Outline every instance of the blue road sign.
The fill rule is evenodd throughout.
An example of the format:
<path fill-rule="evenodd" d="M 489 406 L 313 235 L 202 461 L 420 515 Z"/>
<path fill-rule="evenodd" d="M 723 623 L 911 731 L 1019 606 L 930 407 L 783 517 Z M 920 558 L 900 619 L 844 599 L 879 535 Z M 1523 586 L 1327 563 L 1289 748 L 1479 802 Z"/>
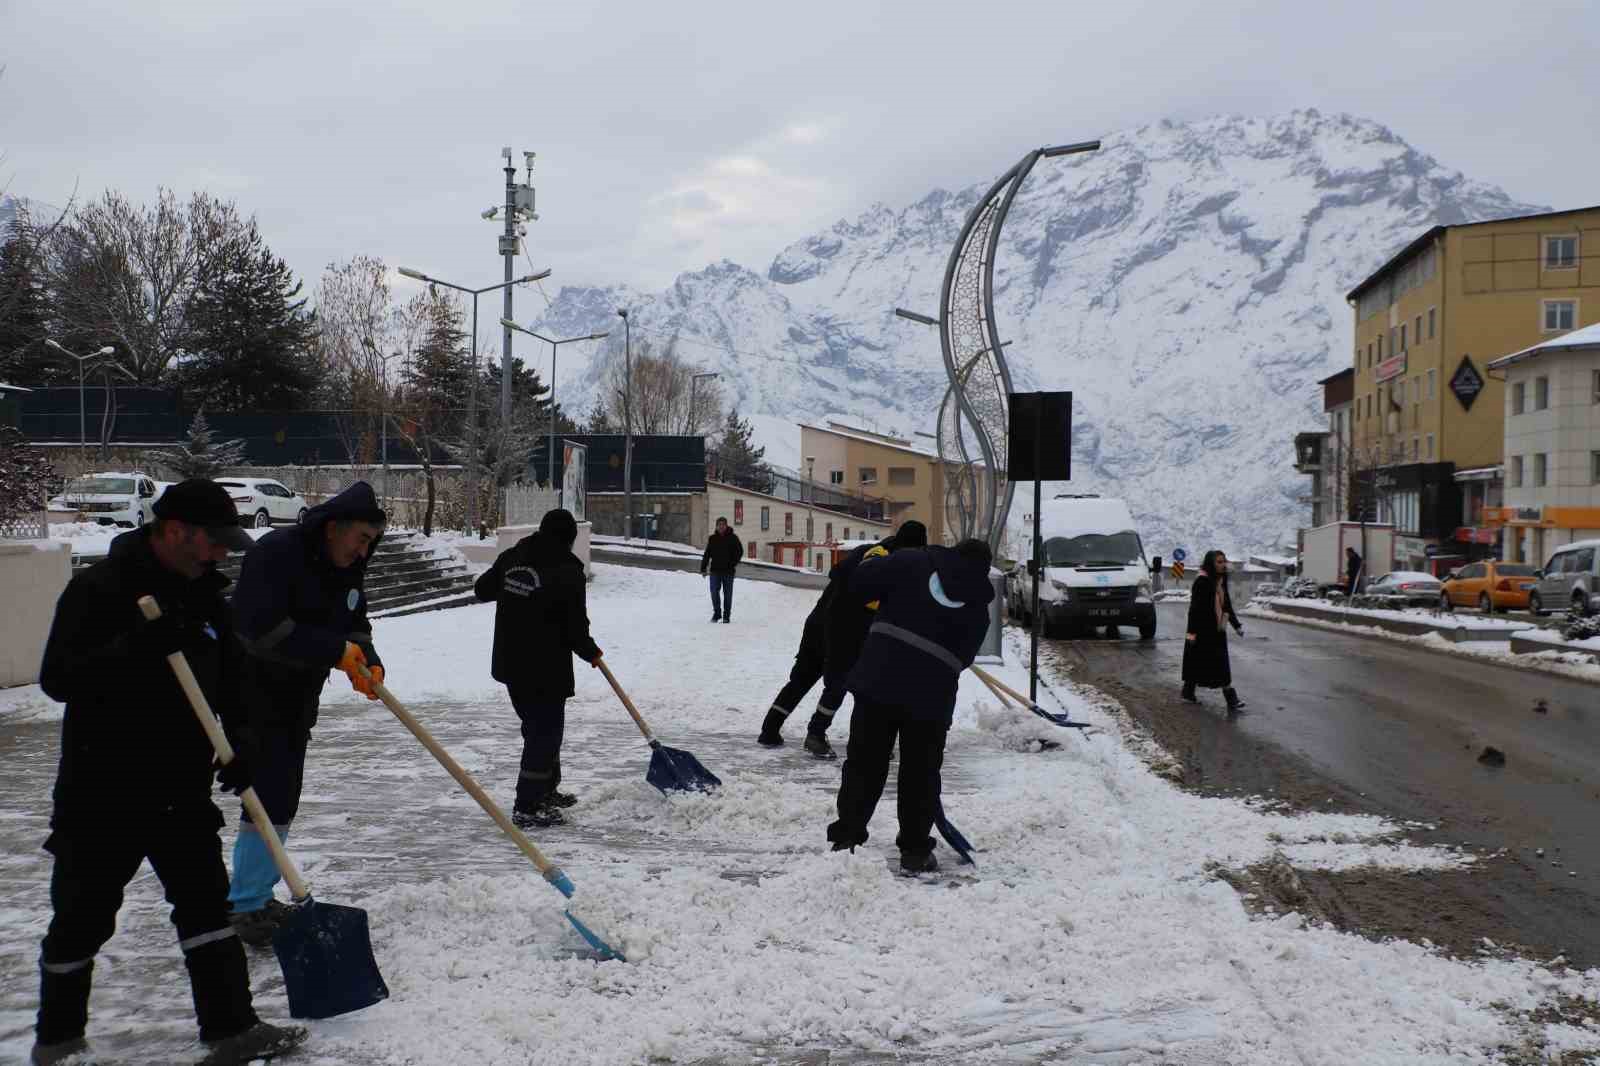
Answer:
<path fill-rule="evenodd" d="M 1187 558 L 1187 554 L 1185 549 L 1180 547 L 1174 549 L 1171 557 L 1175 560 L 1181 562 L 1185 561 Z"/>

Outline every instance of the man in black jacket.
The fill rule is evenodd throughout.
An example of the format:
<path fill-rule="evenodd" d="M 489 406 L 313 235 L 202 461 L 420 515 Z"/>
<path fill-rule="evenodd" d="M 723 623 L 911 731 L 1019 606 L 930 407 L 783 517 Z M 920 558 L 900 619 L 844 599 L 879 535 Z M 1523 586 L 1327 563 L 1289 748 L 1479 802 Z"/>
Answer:
<path fill-rule="evenodd" d="M 307 748 L 318 715 L 321 691 L 332 669 L 344 670 L 354 689 L 375 700 L 376 692 L 360 671 L 365 667 L 376 681 L 383 681 L 383 668 L 374 648 L 364 592 L 365 563 L 382 536 L 385 516 L 370 485 L 362 480 L 309 511 L 301 525 L 268 533 L 246 555 L 232 603 L 237 635 L 244 650 L 244 684 L 239 712 L 223 721 L 231 737 L 254 765 L 256 793 L 280 835 L 287 837 L 301 797 Z M 234 850 L 230 896 L 234 926 L 246 943 L 266 947 L 287 909 L 272 897 L 279 876 L 263 838 L 243 811 Z"/>
<path fill-rule="evenodd" d="M 743 557 L 743 546 L 737 535 L 732 532 L 725 517 L 719 517 L 703 554 L 700 572 L 703 577 L 710 573 L 710 592 L 713 608 L 712 622 L 731 623 L 731 608 L 734 578 L 737 566 Z"/>
<path fill-rule="evenodd" d="M 863 560 L 888 554 L 899 548 L 921 548 L 927 544 L 926 528 L 920 521 L 906 520 L 895 533 L 877 544 L 856 547 L 829 571 L 829 582 L 807 618 L 790 678 L 769 709 L 757 739 L 762 746 L 775 747 L 784 744 L 780 731 L 783 722 L 820 678 L 825 687 L 807 729 L 804 749 L 821 760 L 837 757 L 825 735 L 846 694 L 846 678 L 856 662 L 878 604 L 865 602 L 848 591 L 850 579 Z"/>
<path fill-rule="evenodd" d="M 53 915 L 41 949 L 41 998 L 32 1063 L 55 1063 L 84 1050 L 92 971 L 97 950 L 112 936 L 125 887 L 147 858 L 163 885 L 190 978 L 201 1040 L 211 1048 L 207 1063 L 232 1063 L 279 1054 L 304 1040 L 304 1029 L 282 1029 L 260 1022 L 253 1009 L 245 957 L 228 919 L 227 880 L 218 833 L 224 819 L 211 799 L 213 750 L 165 656 L 182 651 L 212 707 L 228 710 L 238 694 L 237 659 L 222 590 L 229 582 L 214 567 L 229 551 L 249 544 L 225 488 L 198 478 L 172 486 L 154 504 L 155 524 L 116 537 L 105 560 L 74 576 L 58 603 L 41 666 L 41 686 L 50 697 L 66 704 L 50 834 L 44 846 L 54 857 L 51 892 Z M 248 763 L 237 759 L 221 771 L 223 786 L 238 793 L 251 783 Z M 155 597 L 164 615 L 153 623 L 144 619 L 136 602 L 146 594 Z"/>
<path fill-rule="evenodd" d="M 575 796 L 558 791 L 566 700 L 574 695 L 573 654 L 597 667 L 603 654 L 590 636 L 583 565 L 571 551 L 577 532 L 575 517 L 563 508 L 545 514 L 538 530 L 501 554 L 475 584 L 477 598 L 497 602 L 491 676 L 506 685 L 521 724 L 524 743 L 512 820 L 520 827 L 544 827 L 565 822 L 561 809 L 577 802 Z"/>
<path fill-rule="evenodd" d="M 850 593 L 881 604 L 847 686 L 855 699 L 851 730 L 837 803 L 838 818 L 826 831 L 835 850 L 853 847 L 868 840 L 868 826 L 887 779 L 888 766 L 898 736 L 900 748 L 898 787 L 899 846 L 902 870 L 913 873 L 937 869 L 930 830 L 939 810 L 940 775 L 946 735 L 952 720 L 960 674 L 973 662 L 987 630 L 993 590 L 988 576 L 992 558 L 988 544 L 972 538 L 956 546 L 897 551 L 888 557 L 863 561 L 850 581 Z"/>

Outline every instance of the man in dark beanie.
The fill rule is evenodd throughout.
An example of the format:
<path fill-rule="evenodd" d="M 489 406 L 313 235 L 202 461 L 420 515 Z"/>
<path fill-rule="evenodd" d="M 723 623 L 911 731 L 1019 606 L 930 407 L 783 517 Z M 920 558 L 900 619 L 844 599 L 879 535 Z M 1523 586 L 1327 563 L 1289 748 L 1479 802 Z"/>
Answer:
<path fill-rule="evenodd" d="M 257 794 L 281 838 L 288 835 L 300 801 L 309 740 L 319 714 L 320 695 L 332 669 L 343 671 L 356 691 L 376 700 L 373 681 L 382 682 L 385 672 L 374 647 L 364 591 L 367 559 L 382 537 L 387 519 L 370 484 L 361 480 L 309 511 L 299 525 L 267 533 L 246 555 L 232 604 L 238 638 L 245 652 L 240 714 L 223 719 L 231 738 L 255 768 Z M 241 812 L 230 890 L 234 926 L 246 943 L 265 948 L 289 909 L 272 897 L 279 875 L 266 844 L 246 812 Z"/>
<path fill-rule="evenodd" d="M 907 520 L 889 537 L 876 544 L 862 545 L 852 550 L 830 570 L 828 583 L 806 620 L 799 649 L 788 681 L 769 709 L 757 739 L 764 747 L 782 746 L 781 725 L 819 679 L 825 687 L 808 725 L 804 749 L 818 759 L 834 759 L 836 755 L 825 735 L 846 695 L 846 678 L 856 662 L 878 604 L 864 602 L 848 592 L 850 579 L 863 560 L 884 556 L 897 549 L 925 547 L 927 540 L 926 527 L 919 521 Z"/>
<path fill-rule="evenodd" d="M 154 505 L 155 523 L 114 538 L 106 559 L 76 574 L 60 597 L 43 657 L 40 684 L 47 695 L 66 704 L 50 834 L 44 846 L 54 857 L 50 896 L 53 913 L 40 953 L 41 998 L 31 1064 L 63 1063 L 85 1051 L 91 981 L 96 954 L 114 932 L 125 888 L 147 859 L 162 885 L 185 961 L 207 1063 L 241 1063 L 287 1051 L 305 1039 L 305 1029 L 283 1029 L 260 1022 L 254 1012 L 245 955 L 228 919 L 228 882 L 218 832 L 224 820 L 211 798 L 214 751 L 165 657 L 182 651 L 211 707 L 228 713 L 239 695 L 238 656 L 222 591 L 230 581 L 215 568 L 228 552 L 249 545 L 227 491 L 212 481 L 193 479 L 169 487 Z M 219 773 L 223 788 L 239 793 L 252 782 L 249 762 L 237 758 Z M 163 615 L 147 622 L 136 604 L 146 594 L 155 598 Z"/>
<path fill-rule="evenodd" d="M 826 829 L 835 850 L 851 848 L 868 840 L 868 825 L 882 793 L 897 739 L 899 744 L 898 810 L 901 869 L 910 874 L 937 869 L 930 832 L 939 811 L 940 771 L 961 673 L 973 662 L 989 625 L 991 551 L 985 542 L 971 538 L 952 548 L 938 547 L 897 551 L 888 557 L 863 561 L 851 580 L 849 591 L 862 599 L 877 600 L 881 605 L 847 686 L 855 698 L 850 737 L 837 800 L 838 819 Z"/>
<path fill-rule="evenodd" d="M 545 514 L 537 531 L 503 552 L 474 585 L 477 598 L 497 603 L 492 656 L 492 677 L 506 685 L 520 722 L 524 742 L 512 819 L 520 827 L 543 827 L 565 823 L 562 809 L 576 803 L 574 795 L 558 791 L 566 700 L 574 695 L 573 654 L 597 667 L 603 654 L 590 635 L 583 564 L 571 551 L 578 531 L 573 514 L 558 508 Z"/>

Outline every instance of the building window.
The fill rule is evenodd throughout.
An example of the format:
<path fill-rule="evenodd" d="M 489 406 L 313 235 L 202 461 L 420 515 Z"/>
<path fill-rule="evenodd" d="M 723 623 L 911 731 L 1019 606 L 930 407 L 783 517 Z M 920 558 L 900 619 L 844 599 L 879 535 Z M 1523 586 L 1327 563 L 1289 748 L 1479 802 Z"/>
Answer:
<path fill-rule="evenodd" d="M 1430 461 L 1434 460 L 1434 435 L 1430 433 L 1426 435 L 1426 459 Z"/>
<path fill-rule="evenodd" d="M 842 532 L 842 539 L 848 542 L 851 538 L 851 531 L 849 526 L 844 526 Z"/>
<path fill-rule="evenodd" d="M 831 484 L 840 485 L 844 483 L 844 470 L 832 470 L 829 475 Z"/>
<path fill-rule="evenodd" d="M 744 501 L 735 499 L 733 509 L 734 512 L 733 525 L 742 525 L 744 514 Z"/>
<path fill-rule="evenodd" d="M 1548 236 L 1544 238 L 1545 250 L 1544 266 L 1546 270 L 1571 269 L 1577 267 L 1577 249 L 1578 237 L 1570 235 L 1565 236 Z"/>
<path fill-rule="evenodd" d="M 892 486 L 910 486 L 915 484 L 915 469 L 911 467 L 890 467 L 888 471 L 888 483 Z"/>
<path fill-rule="evenodd" d="M 1600 451 L 1591 451 L 1591 484 L 1600 484 Z"/>
<path fill-rule="evenodd" d="M 1381 362 L 1384 357 L 1384 335 L 1380 332 L 1376 339 L 1376 359 Z"/>
<path fill-rule="evenodd" d="M 758 544 L 755 540 L 751 540 L 747 545 L 747 556 L 752 559 L 758 558 Z"/>
<path fill-rule="evenodd" d="M 1547 376 L 1537 376 L 1534 382 L 1535 387 L 1534 394 L 1534 410 L 1546 410 L 1549 405 L 1549 380 Z"/>
<path fill-rule="evenodd" d="M 814 534 L 814 516 L 808 515 L 806 521 L 806 540 L 808 544 L 812 543 L 815 539 Z"/>
<path fill-rule="evenodd" d="M 831 543 L 833 540 L 833 525 L 830 521 L 825 524 L 824 543 Z"/>
<path fill-rule="evenodd" d="M 1430 340 L 1435 337 L 1436 328 L 1436 308 L 1430 308 L 1427 313 L 1427 323 L 1428 321 L 1427 335 Z"/>
<path fill-rule="evenodd" d="M 1403 378 L 1391 386 L 1391 395 L 1395 406 L 1399 408 L 1403 408 L 1405 404 L 1406 392 L 1406 383 Z"/>
<path fill-rule="evenodd" d="M 1524 479 L 1524 456 L 1511 456 L 1509 476 L 1510 487 L 1522 487 Z"/>
<path fill-rule="evenodd" d="M 1400 342 L 1399 347 L 1402 352 L 1408 350 L 1407 333 L 1407 325 L 1402 323 L 1400 327 Z"/>
<path fill-rule="evenodd" d="M 1422 317 L 1420 314 L 1416 316 L 1414 323 L 1413 338 L 1414 343 L 1421 343 L 1423 339 L 1422 326 Z"/>
<path fill-rule="evenodd" d="M 786 511 L 784 518 L 784 533 L 786 537 L 792 537 L 794 530 L 793 511 Z"/>
<path fill-rule="evenodd" d="M 1591 372 L 1591 402 L 1594 404 L 1600 404 L 1600 370 L 1595 370 Z"/>
<path fill-rule="evenodd" d="M 759 512 L 759 530 L 766 531 L 770 529 L 770 506 L 761 506 Z"/>
<path fill-rule="evenodd" d="M 858 469 L 858 481 L 862 484 L 875 484 L 877 481 L 877 469 L 874 467 L 863 467 Z"/>
<path fill-rule="evenodd" d="M 1411 441 L 1411 462 L 1417 462 L 1420 458 L 1420 445 L 1419 438 L 1414 436 Z"/>
<path fill-rule="evenodd" d="M 1369 369 L 1373 364 L 1373 345 L 1370 341 L 1366 347 L 1366 364 Z"/>
<path fill-rule="evenodd" d="M 1536 453 L 1533 458 L 1533 487 L 1544 487 L 1547 483 L 1547 453 Z"/>
<path fill-rule="evenodd" d="M 1512 385 L 1511 402 L 1511 415 L 1519 415 L 1525 413 L 1525 400 L 1526 386 L 1525 382 L 1517 382 Z"/>
<path fill-rule="evenodd" d="M 1426 376 L 1426 398 L 1430 400 L 1435 399 L 1436 387 L 1436 369 L 1428 369 Z"/>
<path fill-rule="evenodd" d="M 1546 300 L 1542 302 L 1543 310 L 1543 331 L 1548 332 L 1559 332 L 1573 329 L 1576 315 L 1576 300 Z"/>

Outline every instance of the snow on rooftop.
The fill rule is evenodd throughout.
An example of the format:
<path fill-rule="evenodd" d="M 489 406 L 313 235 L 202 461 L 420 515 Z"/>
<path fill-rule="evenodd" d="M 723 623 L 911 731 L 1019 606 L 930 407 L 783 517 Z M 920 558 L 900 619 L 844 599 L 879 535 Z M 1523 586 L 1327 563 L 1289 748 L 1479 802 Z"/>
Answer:
<path fill-rule="evenodd" d="M 1548 353 L 1579 349 L 1600 349 L 1600 321 L 1488 362 L 1489 369 L 1512 365 Z"/>

